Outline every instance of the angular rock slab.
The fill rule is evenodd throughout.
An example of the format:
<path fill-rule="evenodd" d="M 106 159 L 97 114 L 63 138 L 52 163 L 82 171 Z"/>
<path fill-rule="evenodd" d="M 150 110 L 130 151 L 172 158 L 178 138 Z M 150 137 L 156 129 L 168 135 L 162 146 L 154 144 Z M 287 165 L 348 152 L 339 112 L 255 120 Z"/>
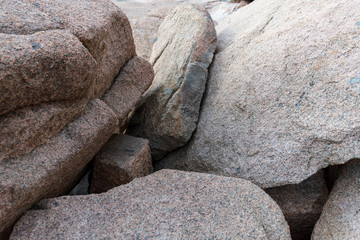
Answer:
<path fill-rule="evenodd" d="M 0 161 L 4 159 L 17 157 L 30 152 L 35 148 L 45 143 L 48 139 L 57 134 L 68 124 L 80 116 L 85 110 L 87 99 L 84 99 L 72 102 L 59 102 L 45 103 L 33 106 L 26 107 L 18 109 L 10 113 L 0 116 Z"/>
<path fill-rule="evenodd" d="M 0 34 L 0 115 L 8 113 L 18 108 L 45 102 L 58 101 L 74 101 L 86 97 L 93 83 L 89 78 L 91 71 L 96 67 L 96 62 L 89 52 L 78 39 L 68 31 L 62 30 L 53 30 L 49 31 L 38 32 L 30 35 Z"/>
<path fill-rule="evenodd" d="M 255 185 L 245 180 L 205 174 L 168 170 L 164 170 L 142 178 L 136 179 L 130 183 L 113 189 L 105 193 L 73 197 L 62 197 L 41 201 L 38 205 L 39 210 L 28 211 L 17 223 L 10 239 L 19 239 L 23 240 L 36 238 L 47 239 L 106 239 L 191 239 L 195 238 L 208 239 L 291 239 L 288 227 L 279 207 L 265 192 Z"/>
<path fill-rule="evenodd" d="M 150 59 L 150 63 L 153 64 L 155 75 L 153 83 L 147 92 L 143 96 L 142 104 L 134 115 L 133 125 L 129 127 L 129 134 L 145 138 L 149 140 L 153 157 L 157 160 L 166 153 L 184 145 L 190 138 L 195 129 L 198 119 L 200 104 L 205 87 L 208 72 L 207 69 L 212 60 L 216 45 L 216 32 L 210 15 L 201 7 L 197 5 L 183 4 L 175 9 L 167 16 L 159 27 L 157 40 L 154 45 Z"/>
<path fill-rule="evenodd" d="M 359 239 L 360 233 L 360 159 L 350 161 L 343 166 L 341 174 L 332 189 L 319 220 L 316 224 L 311 239 L 316 240 L 354 240 Z"/>
<path fill-rule="evenodd" d="M 0 232 L 12 225 L 23 212 L 31 207 L 40 199 L 57 196 L 69 192 L 79 179 L 84 169 L 103 144 L 108 140 L 115 130 L 117 125 L 117 120 L 115 115 L 111 109 L 99 99 L 90 101 L 87 108 L 82 116 L 70 124 L 59 134 L 50 139 L 47 143 L 35 149 L 30 153 L 17 158 L 1 160 L 0 163 Z"/>
<path fill-rule="evenodd" d="M 324 170 L 320 170 L 319 172 L 299 184 L 295 184 L 272 188 L 265 189 L 266 193 L 279 205 L 289 225 L 292 239 L 295 240 L 299 240 L 310 239 L 314 227 L 322 212 L 322 208 L 326 201 L 328 196 L 328 191 L 325 179 Z"/>
<path fill-rule="evenodd" d="M 0 8 L 5 10 L 0 13 L 0 32 L 8 34 L 16 34 L 16 38 L 21 38 L 21 35 L 33 34 L 40 31 L 45 31 L 57 29 L 63 29 L 68 31 L 80 41 L 96 61 L 96 66 L 87 69 L 93 72 L 87 79 L 90 83 L 94 83 L 91 89 L 91 96 L 100 97 L 110 86 L 114 79 L 119 73 L 120 68 L 135 55 L 135 47 L 130 25 L 126 16 L 118 7 L 108 0 L 98 0 L 94 1 L 82 0 L 44 0 L 40 1 L 34 0 L 5 0 L 0 3 Z M 38 42 L 35 42 L 35 48 L 39 47 Z M 68 44 L 65 40 L 63 44 Z M 59 50 L 58 54 L 63 53 Z"/>
<path fill-rule="evenodd" d="M 98 193 L 105 192 L 115 187 L 128 183 L 136 178 L 143 177 L 149 175 L 153 170 L 148 140 L 121 134 L 111 136 L 111 138 L 96 155 L 94 161 L 92 177 L 90 189 L 90 193 Z"/>
<path fill-rule="evenodd" d="M 219 47 L 210 71 L 206 94 L 203 101 L 197 130 L 189 144 L 183 149 L 166 158 L 164 167 L 190 170 L 201 172 L 211 172 L 223 175 L 241 177 L 252 181 L 265 188 L 289 184 L 297 184 L 323 168 L 331 164 L 341 164 L 353 158 L 360 157 L 360 113 L 359 109 L 360 95 L 360 59 L 359 55 L 360 41 L 360 20 L 356 9 L 360 9 L 360 2 L 342 0 L 330 3 L 325 0 L 314 1 L 308 0 L 297 1 L 285 0 L 257 0 L 239 10 L 220 23 L 217 27 Z"/>
<path fill-rule="evenodd" d="M 152 66 L 148 62 L 143 59 L 138 57 L 134 57 L 124 65 L 119 75 L 114 82 L 110 89 L 102 96 L 102 100 L 115 112 L 119 121 L 119 132 L 121 133 L 125 130 L 128 116 L 129 114 L 140 100 L 145 91 L 149 88 L 153 80 L 154 76 L 154 72 Z"/>

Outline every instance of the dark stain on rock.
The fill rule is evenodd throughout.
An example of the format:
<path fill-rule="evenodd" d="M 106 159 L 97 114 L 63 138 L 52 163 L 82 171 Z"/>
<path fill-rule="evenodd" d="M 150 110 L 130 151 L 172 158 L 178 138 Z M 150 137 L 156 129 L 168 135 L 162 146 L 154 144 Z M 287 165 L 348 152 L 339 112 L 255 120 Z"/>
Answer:
<path fill-rule="evenodd" d="M 41 45 L 38 43 L 32 43 L 32 48 L 36 50 L 41 48 Z"/>

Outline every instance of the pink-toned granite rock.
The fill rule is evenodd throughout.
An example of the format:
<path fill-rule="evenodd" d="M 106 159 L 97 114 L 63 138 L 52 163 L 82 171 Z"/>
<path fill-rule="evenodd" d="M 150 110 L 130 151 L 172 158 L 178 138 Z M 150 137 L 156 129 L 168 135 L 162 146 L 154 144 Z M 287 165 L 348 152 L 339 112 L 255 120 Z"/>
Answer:
<path fill-rule="evenodd" d="M 148 139 L 150 142 L 151 153 L 154 160 L 159 160 L 167 153 L 182 146 L 187 143 L 196 127 L 199 116 L 200 106 L 201 101 L 205 88 L 208 72 L 208 68 L 213 59 L 213 55 L 217 45 L 217 38 L 212 19 L 206 10 L 200 6 L 195 4 L 183 4 L 176 8 L 164 19 L 159 28 L 157 41 L 154 44 L 151 56 L 150 61 L 154 68 L 155 75 L 153 83 L 143 96 L 140 104 L 130 121 L 129 134 Z"/>
<path fill-rule="evenodd" d="M 112 137 L 97 154 L 94 161 L 92 177 L 90 188 L 90 193 L 98 193 L 105 192 L 120 185 L 128 183 L 136 178 L 147 176 L 153 171 L 149 145 L 149 141 L 145 139 L 133 137 L 128 135 L 118 134 L 112 136 Z"/>
<path fill-rule="evenodd" d="M 36 0 L 28 0 L 34 4 L 39 4 L 39 10 L 45 12 L 52 16 L 58 16 L 58 19 L 62 22 L 65 29 L 69 29 L 83 44 L 86 47 L 97 62 L 97 65 L 91 78 L 94 82 L 94 96 L 99 97 L 109 88 L 115 78 L 119 73 L 121 67 L 135 55 L 135 47 L 130 24 L 125 14 L 114 4 L 108 0 L 98 0 L 94 1 L 80 0 L 44 0 L 40 2 Z"/>
<path fill-rule="evenodd" d="M 311 237 L 312 240 L 357 240 L 360 236 L 360 159 L 353 159 L 341 167 L 340 171 L 340 175 L 336 181 L 334 186 L 331 190 L 329 197 L 323 209 L 322 213 L 318 222 L 317 222 Z"/>
<path fill-rule="evenodd" d="M 60 133 L 52 138 L 45 144 L 33 150 L 31 153 L 17 158 L 7 159 L 0 161 L 0 232 L 13 224 L 22 213 L 34 204 L 41 199 L 60 195 L 69 192 L 80 178 L 83 171 L 86 166 L 101 147 L 110 137 L 116 128 L 117 122 L 116 116 L 113 112 L 106 104 L 96 98 L 95 100 L 90 101 L 87 108 L 82 116 L 70 124 Z"/>
<path fill-rule="evenodd" d="M 120 186 L 102 194 L 94 194 L 83 196 L 68 196 L 45 200 L 38 203 L 37 210 L 30 210 L 18 221 L 10 238 L 23 240 L 32 239 L 171 239 L 264 239 L 275 240 L 291 239 L 288 226 L 279 207 L 263 190 L 246 180 L 199 173 L 168 170 L 163 170 L 142 178 L 135 179 L 128 184 Z"/>
<path fill-rule="evenodd" d="M 46 142 L 51 137 L 55 135 L 63 129 L 68 124 L 80 116 L 86 108 L 86 99 L 73 102 L 64 102 L 44 103 L 39 105 L 22 108 L 5 115 L 0 115 L 0 161 L 3 159 L 16 157 L 28 153 L 36 147 Z"/>
<path fill-rule="evenodd" d="M 293 240 L 299 240 L 310 239 L 314 227 L 321 214 L 323 206 L 327 200 L 328 194 L 327 185 L 325 181 L 324 170 L 320 170 L 319 172 L 299 184 L 295 184 L 272 188 L 265 189 L 266 193 L 275 200 L 280 207 L 290 227 L 291 235 Z"/>
<path fill-rule="evenodd" d="M 139 101 L 144 92 L 148 89 L 152 82 L 154 77 L 153 67 L 148 62 L 143 59 L 138 57 L 134 57 L 122 68 L 120 73 L 111 87 L 103 96 L 102 99 L 109 107 L 113 109 L 118 118 L 119 122 L 119 128 L 121 133 L 125 129 L 127 117 Z"/>
<path fill-rule="evenodd" d="M 5 0 L 0 3 L 0 8 L 6 9 L 0 15 L 0 32 L 10 34 L 15 34 L 14 38 L 23 38 L 21 35 L 32 34 L 39 31 L 44 31 L 52 29 L 63 29 L 76 36 L 96 61 L 96 66 L 88 67 L 87 71 L 93 70 L 91 75 L 87 78 L 84 76 L 80 79 L 87 79 L 92 85 L 92 95 L 99 97 L 109 88 L 114 79 L 119 73 L 120 68 L 135 55 L 135 47 L 129 22 L 126 16 L 118 7 L 108 0 L 89 1 L 85 0 L 45 0 L 41 1 L 33 0 L 16 0 L 14 4 L 12 0 Z M 56 54 L 60 54 L 64 51 L 59 49 Z M 68 44 L 65 38 L 64 41 L 64 45 Z M 35 48 L 40 47 L 35 42 Z M 72 64 L 77 68 L 79 64 Z M 81 62 L 81 56 L 77 59 Z"/>
<path fill-rule="evenodd" d="M 18 108 L 30 105 L 53 101 L 75 100 L 86 97 L 92 84 L 93 84 L 89 78 L 91 71 L 95 66 L 95 61 L 87 50 L 77 38 L 68 31 L 60 30 L 55 30 L 51 31 L 39 32 L 32 35 L 0 34 L 0 115 L 5 114 Z"/>

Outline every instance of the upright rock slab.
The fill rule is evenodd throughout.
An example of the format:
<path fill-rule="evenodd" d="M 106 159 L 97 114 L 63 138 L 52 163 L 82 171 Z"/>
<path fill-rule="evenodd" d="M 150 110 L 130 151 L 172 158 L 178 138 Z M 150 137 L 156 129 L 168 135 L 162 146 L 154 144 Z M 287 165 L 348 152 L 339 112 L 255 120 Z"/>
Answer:
<path fill-rule="evenodd" d="M 280 209 L 276 204 L 265 192 L 255 185 L 245 180 L 205 174 L 167 170 L 163 170 L 143 178 L 136 179 L 130 183 L 113 189 L 105 193 L 82 196 L 57 198 L 41 201 L 38 205 L 38 210 L 28 211 L 19 221 L 15 227 L 10 239 L 57 239 L 61 238 L 70 239 L 176 239 L 189 239 L 193 238 L 208 239 L 251 239 L 290 240 L 289 229 Z"/>
<path fill-rule="evenodd" d="M 129 182 L 136 178 L 143 177 L 149 175 L 153 170 L 148 140 L 134 137 L 122 134 L 112 135 L 112 137 L 97 154 L 95 157 L 90 188 L 90 193 L 98 193 L 105 192 L 113 188 Z"/>
<path fill-rule="evenodd" d="M 327 186 L 325 181 L 324 170 L 320 170 L 319 172 L 299 184 L 295 184 L 278 187 L 267 189 L 264 190 L 275 200 L 280 207 L 290 228 L 292 240 L 299 240 L 310 239 L 314 227 L 321 214 L 323 206 L 327 200 L 328 194 Z"/>
<path fill-rule="evenodd" d="M 316 225 L 312 235 L 312 240 L 352 240 L 359 239 L 360 233 L 360 159 L 350 161 L 343 166 L 341 174 L 335 184 L 330 193 L 330 195 L 324 207 L 320 218 Z"/>
<path fill-rule="evenodd" d="M 204 9 L 197 5 L 183 4 L 175 9 L 168 15 L 160 26 L 157 39 L 154 45 L 150 61 L 154 68 L 155 76 L 153 83 L 150 88 L 144 95 L 142 100 L 142 104 L 134 115 L 129 131 L 130 134 L 149 139 L 151 151 L 153 156 L 156 160 L 160 158 L 165 154 L 185 144 L 190 138 L 198 120 L 199 109 L 207 78 L 207 69 L 212 60 L 216 45 L 216 34 L 213 23 L 210 16 Z"/>
<path fill-rule="evenodd" d="M 206 94 L 203 101 L 197 130 L 188 146 L 169 156 L 163 163 L 164 167 L 209 172 L 248 179 L 264 187 L 270 187 L 298 183 L 330 164 L 341 164 L 353 158 L 360 157 L 360 113 L 359 109 L 360 95 L 360 59 L 359 55 L 360 41 L 360 21 L 357 10 L 360 6 L 360 2 L 341 0 L 337 2 L 304 0 L 299 1 L 283 0 L 256 0 L 244 8 L 240 9 L 219 24 L 217 28 L 219 47 L 210 71 Z"/>
<path fill-rule="evenodd" d="M 96 99 L 90 102 L 83 116 L 71 123 L 59 134 L 51 139 L 45 144 L 35 149 L 31 153 L 17 158 L 7 159 L 0 161 L 0 200 L 0 232 L 12 225 L 21 214 L 32 206 L 41 199 L 68 193 L 76 182 L 80 180 L 82 172 L 85 167 L 99 150 L 104 143 L 108 140 L 115 130 L 117 125 L 117 120 L 113 111 L 100 100 Z"/>

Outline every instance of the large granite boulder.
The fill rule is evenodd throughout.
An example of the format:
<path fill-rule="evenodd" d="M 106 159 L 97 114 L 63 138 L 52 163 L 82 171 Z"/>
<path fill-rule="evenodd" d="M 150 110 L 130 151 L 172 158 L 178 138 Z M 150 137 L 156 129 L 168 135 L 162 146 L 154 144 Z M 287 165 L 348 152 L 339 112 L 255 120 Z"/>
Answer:
<path fill-rule="evenodd" d="M 30 153 L 17 158 L 7 159 L 0 161 L 0 200 L 0 232 L 13 224 L 17 218 L 34 204 L 41 199 L 51 197 L 58 196 L 69 192 L 72 188 L 80 179 L 86 166 L 101 147 L 110 137 L 117 127 L 117 120 L 116 116 L 110 108 L 100 100 L 96 99 L 89 102 L 87 109 L 82 116 L 67 126 L 62 132 L 48 140 L 47 143 L 37 148 Z"/>
<path fill-rule="evenodd" d="M 270 187 L 298 183 L 330 164 L 340 164 L 356 157 L 360 157 L 360 112 L 358 108 L 360 100 L 360 60 L 358 50 L 360 46 L 360 25 L 357 10 L 360 6 L 360 1 L 339 0 L 335 2 L 304 0 L 300 1 L 284 0 L 257 0 L 247 6 L 240 9 L 219 24 L 217 28 L 219 46 L 210 70 L 206 94 L 203 101 L 197 130 L 189 145 L 165 158 L 162 167 L 208 172 L 248 179 L 264 187 Z"/>
<path fill-rule="evenodd" d="M 291 239 L 288 226 L 278 206 L 265 192 L 255 185 L 245 180 L 205 174 L 168 170 L 164 170 L 142 178 L 135 179 L 130 183 L 113 189 L 105 193 L 72 197 L 68 196 L 46 200 L 39 202 L 36 210 L 30 210 L 19 220 L 15 227 L 10 239 L 106 239 L 189 239 L 193 238 L 206 239 L 267 239 L 274 240 Z"/>
<path fill-rule="evenodd" d="M 0 200 L 0 233 L 1 237 L 10 231 L 13 223 L 26 210 L 41 199 L 60 195 L 69 192 L 83 174 L 87 165 L 101 147 L 119 127 L 119 119 L 124 123 L 127 116 L 150 84 L 153 77 L 150 64 L 135 57 L 135 48 L 129 21 L 123 12 L 109 0 L 19 0 L 13 1 L 5 0 L 0 2 Z M 117 105 L 113 103 L 110 107 L 96 97 L 102 97 L 105 91 L 110 92 L 113 86 L 117 92 L 120 79 L 122 91 L 126 90 L 127 97 L 117 98 Z M 124 115 L 117 116 L 114 112 L 121 106 Z"/>
<path fill-rule="evenodd" d="M 348 162 L 342 167 L 340 175 L 331 191 L 320 218 L 315 227 L 311 239 L 316 240 L 354 240 L 359 239 L 360 233 L 360 159 L 356 159 Z"/>
<path fill-rule="evenodd" d="M 245 6 L 250 3 L 244 0 L 233 3 L 215 0 L 148 0 L 144 1 L 132 0 L 114 0 L 112 1 L 125 12 L 131 23 L 137 55 L 149 61 L 153 45 L 156 41 L 158 28 L 165 18 L 173 9 L 186 2 L 200 5 L 208 11 L 215 25 L 227 17 L 241 7 Z"/>
<path fill-rule="evenodd" d="M 152 154 L 155 160 L 159 159 L 165 154 L 185 144 L 190 138 L 195 129 L 198 119 L 200 104 L 205 87 L 208 72 L 207 69 L 212 60 L 216 45 L 216 34 L 212 20 L 208 13 L 201 7 L 197 5 L 187 4 L 183 4 L 172 11 L 165 19 L 159 28 L 157 40 L 154 45 L 150 61 L 154 68 L 155 76 L 152 84 L 148 91 L 144 94 L 141 104 L 130 123 L 129 133 L 149 140 Z"/>
<path fill-rule="evenodd" d="M 128 183 L 136 178 L 143 177 L 149 175 L 153 170 L 148 140 L 134 137 L 122 134 L 115 134 L 110 139 L 97 154 L 94 159 L 91 183 L 90 188 L 90 193 L 98 193 L 105 192 L 115 187 Z"/>
<path fill-rule="evenodd" d="M 310 239 L 314 227 L 321 214 L 323 206 L 327 200 L 328 194 L 327 185 L 325 179 L 325 170 L 320 170 L 320 171 L 299 184 L 294 184 L 271 188 L 264 190 L 268 195 L 274 199 L 281 209 L 290 228 L 291 236 L 293 240 L 299 240 Z"/>

